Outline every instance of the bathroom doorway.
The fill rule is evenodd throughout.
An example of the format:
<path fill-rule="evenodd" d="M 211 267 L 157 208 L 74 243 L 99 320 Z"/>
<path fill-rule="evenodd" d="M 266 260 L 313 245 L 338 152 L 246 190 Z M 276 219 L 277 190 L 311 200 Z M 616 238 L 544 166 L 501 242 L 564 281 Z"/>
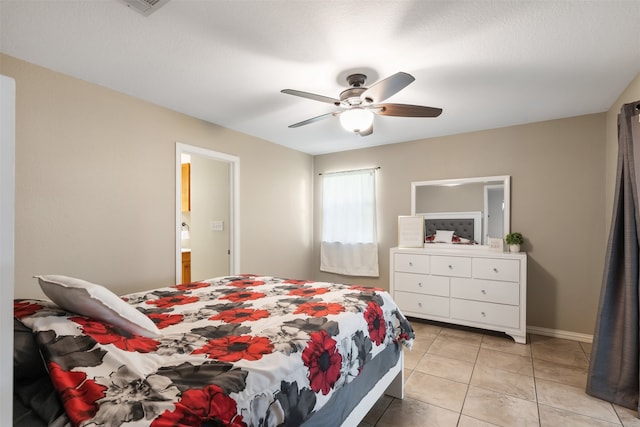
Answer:
<path fill-rule="evenodd" d="M 239 273 L 238 231 L 238 202 L 239 158 L 199 147 L 176 143 L 176 283 L 185 283 Z"/>

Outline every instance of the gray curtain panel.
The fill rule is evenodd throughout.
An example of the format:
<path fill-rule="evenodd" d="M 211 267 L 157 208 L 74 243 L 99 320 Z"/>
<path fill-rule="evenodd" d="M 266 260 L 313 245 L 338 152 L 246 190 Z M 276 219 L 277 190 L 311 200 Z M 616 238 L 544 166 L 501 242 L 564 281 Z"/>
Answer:
<path fill-rule="evenodd" d="M 604 273 L 599 305 L 599 311 L 594 336 L 586 392 L 590 395 L 638 411 L 639 381 L 639 336 L 640 332 L 639 317 L 639 275 L 640 271 L 639 250 L 640 239 L 639 232 L 640 221 L 638 201 L 638 188 L 636 176 L 636 155 L 640 163 L 640 101 L 623 105 L 618 118 L 618 158 L 615 194 L 612 221 L 606 254 Z"/>

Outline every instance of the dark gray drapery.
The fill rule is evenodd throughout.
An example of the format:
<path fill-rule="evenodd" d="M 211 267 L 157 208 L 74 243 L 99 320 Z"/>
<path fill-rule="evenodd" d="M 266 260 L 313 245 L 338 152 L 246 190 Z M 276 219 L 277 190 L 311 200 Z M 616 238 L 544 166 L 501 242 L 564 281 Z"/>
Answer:
<path fill-rule="evenodd" d="M 611 228 L 607 247 L 598 316 L 594 336 L 586 392 L 591 395 L 630 409 L 638 410 L 640 356 L 639 341 L 640 335 L 639 312 L 640 308 L 639 293 L 640 264 L 639 253 L 640 237 L 639 233 L 640 217 L 635 166 L 640 164 L 640 101 L 624 105 L 618 118 L 618 158 L 615 195 Z M 637 154 L 634 156 L 634 142 L 635 141 Z M 636 163 L 635 156 L 639 156 Z"/>

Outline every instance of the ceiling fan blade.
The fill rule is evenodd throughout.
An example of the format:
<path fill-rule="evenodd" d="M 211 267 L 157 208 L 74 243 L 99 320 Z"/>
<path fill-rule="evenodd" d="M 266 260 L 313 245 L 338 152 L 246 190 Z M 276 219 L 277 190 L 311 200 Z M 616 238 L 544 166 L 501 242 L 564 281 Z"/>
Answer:
<path fill-rule="evenodd" d="M 378 103 L 390 97 L 404 88 L 416 79 L 408 73 L 399 72 L 393 75 L 375 83 L 361 94 L 361 99 L 366 100 L 372 103 Z"/>
<path fill-rule="evenodd" d="M 412 117 L 438 117 L 442 112 L 442 108 L 402 104 L 390 104 L 380 104 L 375 106 L 376 108 L 371 110 L 377 114 L 387 116 Z"/>
<path fill-rule="evenodd" d="M 322 102 L 328 103 L 336 105 L 340 105 L 340 100 L 333 98 L 307 92 L 290 89 L 284 89 L 280 91 L 283 93 L 301 97 Z"/>
<path fill-rule="evenodd" d="M 368 128 L 362 131 L 358 132 L 359 135 L 363 137 L 366 136 L 371 135 L 373 131 L 373 122 Z"/>
<path fill-rule="evenodd" d="M 329 117 L 334 115 L 336 113 L 332 112 L 331 112 L 302 121 L 288 126 L 290 128 L 295 128 L 309 124 Z"/>

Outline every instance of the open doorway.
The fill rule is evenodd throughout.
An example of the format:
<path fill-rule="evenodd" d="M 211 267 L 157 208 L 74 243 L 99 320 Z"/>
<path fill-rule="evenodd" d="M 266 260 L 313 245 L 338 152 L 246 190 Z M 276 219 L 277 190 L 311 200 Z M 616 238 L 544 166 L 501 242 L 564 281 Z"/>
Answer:
<path fill-rule="evenodd" d="M 238 218 L 239 162 L 237 157 L 198 147 L 177 143 L 176 148 L 176 283 L 183 283 L 232 274 L 239 274 Z"/>

